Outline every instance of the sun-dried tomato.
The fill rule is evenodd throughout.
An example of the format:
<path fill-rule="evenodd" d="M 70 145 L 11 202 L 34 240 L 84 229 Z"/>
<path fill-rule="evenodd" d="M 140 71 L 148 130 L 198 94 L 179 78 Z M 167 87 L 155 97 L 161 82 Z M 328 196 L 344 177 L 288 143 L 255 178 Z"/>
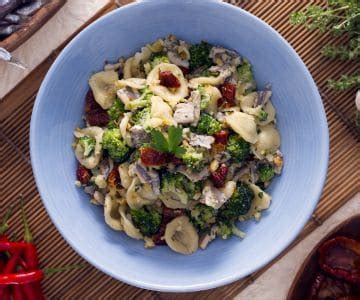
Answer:
<path fill-rule="evenodd" d="M 177 77 L 170 71 L 160 71 L 159 73 L 160 85 L 170 88 L 179 88 L 181 85 Z"/>
<path fill-rule="evenodd" d="M 357 294 L 356 290 L 353 286 L 346 282 L 326 275 L 322 273 L 318 273 L 315 278 L 311 286 L 308 299 L 311 300 L 339 299 L 352 299 L 352 295 Z M 354 299 L 359 299 L 358 297 Z"/>
<path fill-rule="evenodd" d="M 90 126 L 101 126 L 99 127 L 107 126 L 110 120 L 108 114 L 95 100 L 93 94 L 93 93 L 90 88 L 86 95 L 85 108 L 85 117 Z"/>
<path fill-rule="evenodd" d="M 216 133 L 213 135 L 215 139 L 215 143 L 220 143 L 218 144 L 226 145 L 227 143 L 227 141 L 229 133 L 227 130 L 220 130 L 220 131 Z"/>
<path fill-rule="evenodd" d="M 168 223 L 173 219 L 177 217 L 181 216 L 185 214 L 185 210 L 181 209 L 172 209 L 165 206 L 163 206 L 163 222 L 167 224 Z"/>
<path fill-rule="evenodd" d="M 166 164 L 168 160 L 168 154 L 157 151 L 152 148 L 148 147 L 145 147 L 140 149 L 140 158 L 142 162 L 145 166 L 160 166 Z"/>
<path fill-rule="evenodd" d="M 218 107 L 228 108 L 234 106 L 235 106 L 235 99 L 236 85 L 234 84 L 228 83 L 224 83 L 224 84 L 220 86 L 220 91 L 222 96 L 218 101 L 217 103 Z"/>
<path fill-rule="evenodd" d="M 76 172 L 77 180 L 81 182 L 80 183 L 84 185 L 89 183 L 90 179 L 92 175 L 90 170 L 79 164 Z"/>
<path fill-rule="evenodd" d="M 120 177 L 117 166 L 116 168 L 115 166 L 109 174 L 107 179 L 108 185 L 110 188 L 114 188 L 120 185 Z"/>
<path fill-rule="evenodd" d="M 216 171 L 212 172 L 210 178 L 213 183 L 215 187 L 220 188 L 224 186 L 226 177 L 228 172 L 228 167 L 224 164 L 222 164 Z"/>
<path fill-rule="evenodd" d="M 360 259 L 360 242 L 343 236 L 339 236 L 325 242 L 318 250 L 319 254 L 319 263 L 321 268 L 326 272 L 338 278 L 343 279 L 349 282 L 356 283 L 360 283 L 360 269 L 359 265 Z"/>
<path fill-rule="evenodd" d="M 220 86 L 220 91 L 222 96 L 226 101 L 230 102 L 234 102 L 236 89 L 236 85 L 234 84 L 228 83 L 224 83 L 224 84 Z"/>

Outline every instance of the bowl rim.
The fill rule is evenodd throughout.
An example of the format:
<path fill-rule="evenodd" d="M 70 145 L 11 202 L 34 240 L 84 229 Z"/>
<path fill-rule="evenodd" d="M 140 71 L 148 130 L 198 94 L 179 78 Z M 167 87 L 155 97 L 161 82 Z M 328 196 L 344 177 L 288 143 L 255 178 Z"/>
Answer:
<path fill-rule="evenodd" d="M 69 43 L 61 52 L 48 71 L 45 78 L 42 83 L 35 101 L 31 117 L 30 128 L 30 151 L 31 163 L 36 184 L 43 204 L 52 222 L 63 238 L 79 255 L 89 263 L 101 271 L 115 279 L 140 288 L 164 292 L 192 292 L 206 290 L 222 286 L 231 283 L 257 271 L 267 265 L 287 249 L 300 233 L 315 209 L 320 198 L 326 179 L 329 160 L 329 132 L 327 120 L 322 100 L 317 87 L 309 71 L 297 53 L 285 39 L 273 28 L 264 21 L 254 15 L 239 7 L 217 0 L 204 0 L 213 5 L 217 5 L 219 10 L 226 7 L 239 12 L 243 14 L 270 30 L 281 42 L 295 59 L 298 63 L 315 96 L 320 118 L 320 125 L 322 133 L 321 139 L 318 143 L 323 151 L 319 164 L 321 168 L 317 182 L 317 187 L 314 193 L 314 199 L 307 212 L 298 223 L 296 229 L 283 240 L 279 244 L 278 248 L 269 256 L 263 261 L 254 266 L 250 272 L 246 274 L 240 272 L 234 272 L 231 276 L 223 277 L 213 281 L 187 285 L 186 286 L 149 283 L 126 277 L 121 273 L 116 273 L 106 269 L 98 263 L 90 258 L 88 254 L 83 251 L 79 245 L 72 241 L 63 233 L 61 225 L 57 220 L 56 213 L 49 208 L 45 199 L 48 198 L 47 188 L 41 184 L 40 175 L 38 172 L 37 162 L 42 158 L 38 155 L 36 143 L 37 137 L 36 127 L 39 119 L 37 117 L 39 108 L 44 100 L 43 95 L 56 67 L 67 54 L 80 37 L 99 23 L 103 22 L 103 20 L 121 11 L 131 10 L 135 7 L 153 2 L 160 3 L 166 3 L 167 0 L 159 0 L 155 1 L 141 0 L 126 5 L 110 12 L 100 18 L 88 26 L 75 37 Z M 182 2 L 186 5 L 191 3 L 195 4 L 197 0 L 187 0 Z"/>

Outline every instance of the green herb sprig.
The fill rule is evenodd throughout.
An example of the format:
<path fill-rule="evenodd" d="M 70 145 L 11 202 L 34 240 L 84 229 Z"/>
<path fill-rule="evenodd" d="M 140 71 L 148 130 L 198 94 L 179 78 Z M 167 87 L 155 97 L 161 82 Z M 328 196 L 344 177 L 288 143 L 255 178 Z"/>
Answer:
<path fill-rule="evenodd" d="M 168 129 L 167 137 L 165 137 L 163 133 L 161 131 L 157 130 L 153 130 L 151 133 L 151 147 L 160 152 L 169 153 L 173 154 L 180 159 L 185 152 L 185 150 L 183 147 L 179 146 L 182 141 L 182 129 L 178 127 L 172 126 L 171 125 Z"/>
<path fill-rule="evenodd" d="M 360 55 L 360 0 L 328 0 L 328 5 L 324 8 L 320 6 L 309 6 L 304 11 L 298 12 L 293 12 L 290 17 L 290 23 L 294 25 L 302 25 L 311 30 L 318 30 L 321 32 L 328 32 L 335 36 L 346 35 L 348 38 L 344 44 L 339 46 L 331 45 L 326 45 L 322 50 L 323 55 L 330 58 L 337 58 L 345 60 L 352 60 L 359 59 Z M 328 86 L 337 90 L 344 90 L 355 86 L 359 86 L 359 74 L 355 74 L 351 75 L 342 75 L 339 80 L 328 79 Z"/>

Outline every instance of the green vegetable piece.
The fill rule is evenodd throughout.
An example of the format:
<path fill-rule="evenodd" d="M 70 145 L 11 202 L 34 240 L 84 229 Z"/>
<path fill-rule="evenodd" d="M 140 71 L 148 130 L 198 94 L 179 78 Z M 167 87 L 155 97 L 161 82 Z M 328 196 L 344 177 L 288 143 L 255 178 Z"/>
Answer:
<path fill-rule="evenodd" d="M 195 171 L 198 170 L 200 170 L 204 165 L 204 159 L 205 161 L 204 153 L 196 150 L 192 147 L 191 146 L 187 146 L 185 149 L 185 153 L 181 156 L 181 158 L 187 167 Z"/>
<path fill-rule="evenodd" d="M 143 89 L 142 88 L 141 93 L 142 93 L 140 97 L 136 99 L 130 101 L 130 103 L 124 107 L 128 110 L 134 110 L 145 107 L 150 106 L 151 106 L 151 98 L 153 95 L 152 91 L 147 87 Z"/>
<path fill-rule="evenodd" d="M 262 122 L 267 120 L 268 116 L 268 113 L 263 110 L 260 110 L 260 111 L 257 117 L 259 120 L 260 121 Z"/>
<path fill-rule="evenodd" d="M 107 112 L 111 121 L 119 122 L 118 121 L 121 115 L 125 112 L 125 108 L 124 105 L 120 99 L 116 98 L 113 104 Z"/>
<path fill-rule="evenodd" d="M 233 232 L 233 227 L 234 225 L 230 222 L 220 222 L 218 225 L 218 227 L 217 234 L 221 236 L 223 240 L 224 239 L 227 239 L 232 236 Z"/>
<path fill-rule="evenodd" d="M 229 136 L 226 150 L 230 154 L 232 159 L 237 162 L 242 162 L 246 160 L 250 157 L 251 149 L 250 143 L 247 142 L 239 136 L 235 134 L 233 134 Z"/>
<path fill-rule="evenodd" d="M 161 221 L 161 214 L 155 210 L 153 209 L 139 208 L 141 209 L 131 209 L 130 212 L 131 217 L 134 224 L 141 232 L 143 235 L 147 236 L 151 236 L 157 233 L 160 227 Z"/>
<path fill-rule="evenodd" d="M 199 44 L 195 44 L 191 46 L 190 46 L 189 50 L 190 56 L 190 69 L 192 70 L 196 69 L 200 67 L 208 67 L 212 65 L 212 61 L 209 56 L 212 45 L 209 44 L 203 41 Z"/>
<path fill-rule="evenodd" d="M 197 204 L 191 211 L 191 219 L 193 223 L 200 231 L 204 231 L 210 228 L 211 224 L 214 224 L 216 220 L 216 213 L 215 209 L 211 207 L 204 204 Z"/>
<path fill-rule="evenodd" d="M 252 71 L 251 65 L 245 58 L 243 62 L 237 69 L 239 81 L 243 83 L 249 83 L 254 81 L 254 77 Z"/>
<path fill-rule="evenodd" d="M 129 157 L 131 150 L 126 144 L 124 140 L 122 140 L 121 135 L 119 129 L 116 128 L 112 129 L 108 129 L 104 131 L 102 143 L 103 149 L 107 150 L 107 151 L 109 155 L 115 162 L 120 163 L 126 161 Z"/>
<path fill-rule="evenodd" d="M 158 130 L 153 130 L 151 133 L 151 141 L 152 139 L 151 147 L 158 151 L 166 153 L 170 153 L 175 155 L 177 157 L 181 158 L 181 156 L 185 153 L 185 149 L 179 145 L 182 141 L 182 129 L 178 127 L 172 126 L 171 125 L 168 129 L 168 133 L 167 138 Z"/>
<path fill-rule="evenodd" d="M 201 85 L 199 85 L 198 90 L 200 92 L 201 98 L 200 105 L 200 109 L 203 110 L 207 108 L 210 102 L 211 98 L 209 94 L 207 92 L 206 94 L 205 88 Z"/>
<path fill-rule="evenodd" d="M 152 58 L 150 62 L 151 66 L 151 68 L 153 68 L 157 65 L 161 63 L 169 63 L 169 60 L 166 54 L 164 53 L 157 53 L 159 54 L 155 54 Z"/>
<path fill-rule="evenodd" d="M 234 192 L 230 199 L 221 207 L 218 213 L 218 220 L 225 222 L 232 222 L 236 220 L 239 216 L 244 215 L 250 210 L 254 197 L 254 193 L 250 187 L 246 183 L 238 183 Z"/>
<path fill-rule="evenodd" d="M 222 126 L 220 122 L 210 115 L 206 113 L 201 113 L 200 118 L 198 124 L 196 128 L 193 128 L 193 131 L 200 134 L 212 135 L 218 132 L 222 129 Z"/>
<path fill-rule="evenodd" d="M 202 188 L 202 182 L 197 182 L 195 183 L 189 180 L 187 177 L 180 173 L 175 173 L 165 172 L 161 178 L 161 191 L 163 194 L 170 193 L 175 193 L 180 198 L 182 203 L 187 203 L 188 200 L 193 198 L 195 194 L 200 192 Z"/>
<path fill-rule="evenodd" d="M 258 165 L 257 170 L 257 171 L 259 175 L 259 180 L 262 182 L 267 182 L 269 181 L 274 177 L 275 173 L 274 167 L 271 165 L 266 163 L 262 163 Z"/>
<path fill-rule="evenodd" d="M 93 138 L 86 136 L 79 138 L 79 140 L 78 142 L 80 145 L 84 150 L 84 156 L 86 157 L 90 156 L 93 151 L 94 151 L 96 143 L 96 140 Z"/>
<path fill-rule="evenodd" d="M 131 117 L 131 122 L 135 125 L 139 125 L 144 126 L 146 123 L 151 117 L 151 108 L 149 107 L 144 107 L 146 108 L 139 109 L 134 112 Z"/>

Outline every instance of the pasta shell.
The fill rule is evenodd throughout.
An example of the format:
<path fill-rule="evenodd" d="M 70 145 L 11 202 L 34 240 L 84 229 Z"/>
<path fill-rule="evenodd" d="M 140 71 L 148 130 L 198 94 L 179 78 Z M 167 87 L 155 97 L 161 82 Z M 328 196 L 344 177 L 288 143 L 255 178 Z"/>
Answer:
<path fill-rule="evenodd" d="M 153 96 L 151 99 L 151 104 L 152 102 L 151 109 L 151 118 L 159 119 L 163 120 L 162 121 L 160 125 L 176 125 L 176 123 L 173 118 L 173 111 L 169 105 L 170 104 L 168 104 L 162 100 L 162 98 L 157 96 Z"/>
<path fill-rule="evenodd" d="M 120 178 L 121 185 L 126 189 L 127 189 L 130 187 L 132 179 L 131 181 L 131 179 L 128 172 L 129 170 L 129 165 L 128 163 L 124 163 L 120 165 L 119 164 L 118 170 Z"/>
<path fill-rule="evenodd" d="M 261 155 L 265 155 L 265 153 L 272 153 L 276 151 L 280 146 L 280 136 L 277 129 L 271 124 L 262 127 L 260 127 L 261 132 L 258 135 L 258 140 L 255 146 L 256 151 Z"/>
<path fill-rule="evenodd" d="M 262 121 L 258 122 L 258 124 L 263 126 L 268 124 L 275 120 L 275 118 L 276 112 L 274 107 L 271 101 L 269 99 L 265 105 L 264 105 L 263 109 L 268 115 L 267 114 L 267 119 L 264 121 Z"/>
<path fill-rule="evenodd" d="M 146 191 L 141 192 L 142 186 L 141 188 L 140 182 L 138 178 L 134 178 L 126 193 L 126 201 L 130 208 L 135 209 L 141 208 L 145 205 L 150 205 L 154 203 L 157 198 L 152 197 L 152 199 L 142 197 L 141 194 L 144 195 Z M 146 196 L 150 196 L 152 195 L 148 195 Z"/>
<path fill-rule="evenodd" d="M 206 112 L 214 115 L 217 113 L 218 109 L 218 100 L 222 97 L 221 93 L 219 89 L 215 87 L 210 85 L 207 85 L 203 88 L 205 88 L 205 92 L 209 94 L 210 96 L 210 101 L 208 105 L 205 110 Z"/>
<path fill-rule="evenodd" d="M 257 142 L 258 138 L 256 125 L 254 117 L 242 112 L 233 112 L 228 115 L 225 118 L 227 124 L 246 141 L 253 144 Z"/>
<path fill-rule="evenodd" d="M 90 156 L 86 157 L 84 155 L 84 149 L 78 144 L 76 145 L 75 150 L 75 155 L 77 159 L 81 165 L 88 169 L 92 169 L 96 167 L 99 163 L 102 156 L 102 147 L 101 145 L 103 133 L 103 129 L 96 126 L 88 127 L 82 129 L 76 129 L 74 133 L 75 137 L 78 138 L 86 136 L 94 138 L 96 142 L 94 151 Z"/>
<path fill-rule="evenodd" d="M 143 236 L 138 228 L 135 227 L 132 221 L 130 216 L 126 214 L 126 206 L 122 205 L 121 205 L 119 209 L 119 212 L 121 216 L 121 223 L 123 227 L 123 229 L 128 236 L 134 239 L 140 240 L 138 239 L 143 239 Z"/>
<path fill-rule="evenodd" d="M 95 99 L 98 104 L 104 109 L 109 109 L 112 105 L 114 101 L 116 94 L 116 89 L 115 84 L 118 80 L 118 73 L 113 70 L 105 71 L 96 73 L 91 76 L 89 80 L 89 84 L 93 93 Z"/>
<path fill-rule="evenodd" d="M 146 80 L 141 78 L 127 78 L 129 79 L 124 79 L 117 81 L 116 86 L 119 88 L 130 87 L 137 90 L 144 89 L 146 86 Z"/>
<path fill-rule="evenodd" d="M 173 107 L 182 99 L 188 96 L 188 84 L 180 68 L 173 64 L 165 63 L 161 63 L 153 68 L 153 69 L 148 75 L 147 80 L 147 84 L 152 92 L 156 95 L 161 97 L 166 101 Z M 160 86 L 159 73 L 159 72 L 163 71 L 171 71 L 174 76 L 178 79 L 180 83 L 180 87 L 176 89 L 170 89 L 164 86 Z"/>
<path fill-rule="evenodd" d="M 254 194 L 254 198 L 253 202 L 249 211 L 245 216 L 241 216 L 240 219 L 241 221 L 247 219 L 254 217 L 257 220 L 259 220 L 261 216 L 261 211 L 269 208 L 269 207 L 271 203 L 271 196 L 265 192 L 256 185 L 252 184 L 249 184 L 250 188 L 253 190 Z"/>
<path fill-rule="evenodd" d="M 191 88 L 196 88 L 200 85 L 210 85 L 215 86 L 223 84 L 226 78 L 230 76 L 232 73 L 232 69 L 229 68 L 224 70 L 216 77 L 212 76 L 206 77 L 200 77 L 194 78 L 190 80 L 189 84 Z"/>
<path fill-rule="evenodd" d="M 179 253 L 188 255 L 194 253 L 198 248 L 199 237 L 194 227 L 186 216 L 181 216 L 176 218 L 167 224 L 165 232 L 165 240 L 168 246 L 174 251 Z"/>
<path fill-rule="evenodd" d="M 121 221 L 121 216 L 119 211 L 120 203 L 119 201 L 107 194 L 105 198 L 104 208 L 104 212 L 105 220 L 106 224 L 110 226 L 112 229 L 120 231 L 124 229 L 123 228 Z"/>

